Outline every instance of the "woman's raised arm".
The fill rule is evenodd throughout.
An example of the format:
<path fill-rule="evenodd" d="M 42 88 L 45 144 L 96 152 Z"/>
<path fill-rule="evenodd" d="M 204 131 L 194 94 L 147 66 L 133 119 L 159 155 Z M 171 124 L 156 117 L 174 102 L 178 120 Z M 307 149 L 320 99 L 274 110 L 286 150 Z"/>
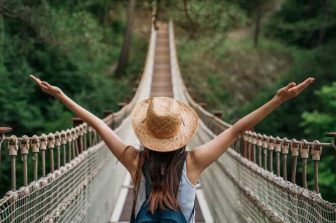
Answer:
<path fill-rule="evenodd" d="M 104 141 L 112 153 L 118 158 L 120 158 L 120 162 L 127 168 L 132 175 L 134 174 L 137 166 L 137 159 L 136 161 L 137 154 L 137 150 L 130 149 L 125 151 L 127 144 L 107 125 L 104 121 L 82 107 L 75 102 L 66 95 L 65 95 L 61 89 L 37 78 L 31 74 L 30 76 L 36 84 L 38 84 L 42 91 L 51 95 L 55 97 L 65 105 L 79 117 L 89 125 L 94 128 Z"/>
<path fill-rule="evenodd" d="M 284 102 L 292 98 L 297 96 L 314 81 L 314 78 L 308 78 L 298 85 L 293 82 L 282 88 L 278 90 L 275 96 L 269 101 L 254 111 L 242 118 L 226 130 L 207 143 L 195 148 L 193 151 L 194 159 L 191 159 L 191 169 L 194 169 L 193 174 L 196 179 L 204 169 L 220 157 L 239 136 L 241 134 L 245 131 L 253 127 L 271 113 L 275 109 Z"/>

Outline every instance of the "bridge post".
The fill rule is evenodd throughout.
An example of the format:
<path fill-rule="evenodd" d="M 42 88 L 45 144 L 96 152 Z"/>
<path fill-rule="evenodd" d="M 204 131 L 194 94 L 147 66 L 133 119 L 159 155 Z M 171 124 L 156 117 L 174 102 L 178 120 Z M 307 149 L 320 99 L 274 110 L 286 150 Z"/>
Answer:
<path fill-rule="evenodd" d="M 247 150 L 248 160 L 252 161 L 253 157 L 252 159 L 253 142 L 252 132 L 250 131 L 248 131 Z"/>
<path fill-rule="evenodd" d="M 299 153 L 299 143 L 296 139 L 292 139 L 291 142 L 291 152 L 292 164 L 291 168 L 292 168 L 291 178 L 291 182 L 295 184 L 296 184 L 296 180 L 297 166 L 297 160 Z"/>
<path fill-rule="evenodd" d="M 41 152 L 42 164 L 42 176 L 45 177 L 46 175 L 46 162 L 45 153 L 47 146 L 47 136 L 44 134 L 42 134 L 40 140 L 40 148 Z"/>
<path fill-rule="evenodd" d="M 275 138 L 272 136 L 270 136 L 269 139 L 269 148 L 268 146 L 269 152 L 269 170 L 273 173 L 274 173 L 273 162 L 273 157 L 275 146 Z"/>
<path fill-rule="evenodd" d="M 11 188 L 13 191 L 16 190 L 16 159 L 18 148 L 18 140 L 16 136 L 14 135 L 13 134 L 10 138 L 10 139 L 8 142 L 8 146 L 9 154 L 11 161 Z"/>
<path fill-rule="evenodd" d="M 78 149 L 78 153 L 77 155 L 81 154 L 83 151 L 83 145 L 82 140 L 83 142 L 82 137 L 83 137 L 79 132 L 77 136 L 77 139 L 75 139 L 76 146 Z M 82 124 L 83 124 L 84 121 L 80 118 L 79 117 L 76 117 L 72 118 L 73 123 L 73 127 L 76 127 Z"/>
<path fill-rule="evenodd" d="M 281 176 L 280 171 L 281 173 L 280 167 L 281 169 L 280 160 L 280 154 L 282 146 L 282 142 L 279 136 L 277 136 L 275 140 L 275 144 L 276 160 L 276 174 L 279 178 Z"/>
<path fill-rule="evenodd" d="M 57 131 L 56 132 L 54 137 L 55 139 L 55 145 L 57 149 L 57 168 L 59 171 L 61 164 L 61 156 L 60 151 L 61 153 L 60 149 L 61 151 L 61 133 Z"/>
<path fill-rule="evenodd" d="M 63 164 L 65 167 L 66 161 L 66 143 L 67 145 L 66 137 L 66 133 L 63 129 L 60 134 L 61 138 L 61 142 L 63 153 Z"/>
<path fill-rule="evenodd" d="M 40 141 L 37 135 L 33 135 L 33 136 L 31 140 L 31 145 L 33 156 L 34 169 L 34 173 L 33 178 L 35 182 L 38 178 L 38 158 L 40 143 Z"/>
<path fill-rule="evenodd" d="M 256 152 L 258 140 L 257 141 L 258 137 L 257 139 L 258 136 L 256 132 L 253 132 L 252 134 L 253 138 L 252 143 L 253 144 L 252 149 L 252 156 L 251 154 L 254 163 L 257 163 Z M 253 131 L 253 129 L 250 130 Z"/>
<path fill-rule="evenodd" d="M 287 156 L 289 147 L 289 143 L 290 141 L 285 137 L 284 136 L 282 143 L 282 147 L 281 149 L 283 161 L 283 176 L 284 180 L 288 181 L 287 180 Z"/>
<path fill-rule="evenodd" d="M 306 188 L 307 188 L 307 162 L 309 155 L 309 150 L 310 146 L 308 144 L 307 140 L 303 139 L 300 143 L 300 156 L 302 160 L 302 177 L 303 187 Z"/>
<path fill-rule="evenodd" d="M 319 193 L 318 176 L 318 162 L 319 162 L 322 151 L 322 147 L 319 141 L 314 139 L 312 149 L 311 155 L 312 153 L 312 159 L 314 162 L 314 189 L 316 193 Z"/>
<path fill-rule="evenodd" d="M 258 155 L 258 163 L 257 163 L 261 168 L 262 166 L 262 135 L 259 133 L 258 132 L 257 139 Z"/>
<path fill-rule="evenodd" d="M 55 139 L 54 134 L 50 133 L 49 133 L 47 137 L 48 142 L 47 144 L 49 149 L 50 155 L 50 172 L 53 173 L 54 171 L 54 153 L 55 143 Z"/>
<path fill-rule="evenodd" d="M 269 142 L 269 138 L 268 136 L 264 134 L 262 137 L 262 146 L 263 150 L 264 160 L 263 165 L 264 163 L 264 169 L 266 170 L 268 169 L 267 165 L 268 163 L 267 159 L 268 161 L 268 152 Z"/>
<path fill-rule="evenodd" d="M 28 185 L 28 165 L 27 161 L 29 148 L 29 137 L 26 135 L 24 135 L 22 140 L 21 140 L 19 144 L 21 155 L 21 156 L 23 163 L 23 184 L 26 188 Z"/>
<path fill-rule="evenodd" d="M 8 127 L 0 127 L 0 184 L 1 186 L 2 174 L 2 144 L 5 138 L 5 134 L 11 132 L 12 130 L 12 128 Z"/>

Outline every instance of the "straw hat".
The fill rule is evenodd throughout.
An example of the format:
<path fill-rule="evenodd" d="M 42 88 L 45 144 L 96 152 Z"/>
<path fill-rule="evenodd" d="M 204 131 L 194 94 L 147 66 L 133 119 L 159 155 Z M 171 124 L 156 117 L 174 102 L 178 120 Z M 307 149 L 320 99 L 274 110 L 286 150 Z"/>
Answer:
<path fill-rule="evenodd" d="M 145 99 L 136 105 L 131 114 L 131 120 L 134 132 L 142 144 L 149 149 L 160 152 L 167 152 L 176 150 L 186 145 L 191 140 L 197 129 L 199 122 L 198 114 L 189 106 L 181 102 L 169 97 L 151 97 L 153 98 Z"/>

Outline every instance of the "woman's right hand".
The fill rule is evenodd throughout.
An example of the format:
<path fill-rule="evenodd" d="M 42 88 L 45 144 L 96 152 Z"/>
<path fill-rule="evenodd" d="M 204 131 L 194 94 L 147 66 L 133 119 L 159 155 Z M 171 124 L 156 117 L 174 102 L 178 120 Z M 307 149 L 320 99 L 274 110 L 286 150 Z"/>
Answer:
<path fill-rule="evenodd" d="M 40 87 L 42 91 L 51 95 L 55 97 L 60 97 L 63 93 L 61 89 L 55 86 L 53 86 L 48 83 L 44 81 L 42 81 L 38 78 L 33 75 L 30 75 L 31 79 Z"/>

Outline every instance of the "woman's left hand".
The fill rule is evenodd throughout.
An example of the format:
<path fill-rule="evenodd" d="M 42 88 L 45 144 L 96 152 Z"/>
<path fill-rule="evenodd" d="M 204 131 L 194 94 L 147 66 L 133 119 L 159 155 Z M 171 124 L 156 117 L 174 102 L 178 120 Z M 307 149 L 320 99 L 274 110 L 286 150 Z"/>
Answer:
<path fill-rule="evenodd" d="M 286 86 L 278 90 L 275 96 L 277 98 L 283 102 L 288 100 L 299 95 L 299 94 L 311 84 L 314 82 L 314 78 L 310 77 L 304 81 L 297 85 L 295 82 L 292 82 Z"/>

